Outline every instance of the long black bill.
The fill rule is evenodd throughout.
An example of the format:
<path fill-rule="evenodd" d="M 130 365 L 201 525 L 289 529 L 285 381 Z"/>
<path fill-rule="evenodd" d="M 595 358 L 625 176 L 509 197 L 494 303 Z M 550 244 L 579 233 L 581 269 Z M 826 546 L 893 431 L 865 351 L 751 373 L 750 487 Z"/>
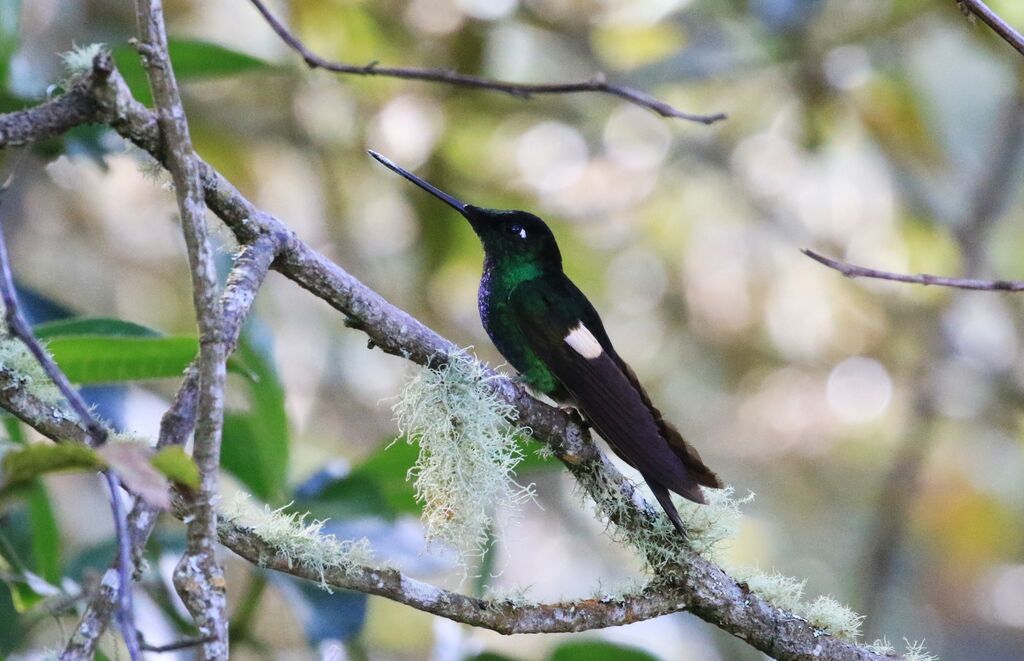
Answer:
<path fill-rule="evenodd" d="M 372 150 L 368 150 L 369 154 L 385 166 L 445 202 L 464 215 L 467 205 L 454 197 L 442 191 L 429 183 L 397 165 L 382 155 Z"/>

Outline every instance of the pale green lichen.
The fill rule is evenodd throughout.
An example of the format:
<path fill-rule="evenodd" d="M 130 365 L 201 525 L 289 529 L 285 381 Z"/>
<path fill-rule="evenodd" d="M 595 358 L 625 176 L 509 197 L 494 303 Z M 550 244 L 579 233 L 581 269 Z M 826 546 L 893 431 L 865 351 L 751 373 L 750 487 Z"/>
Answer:
<path fill-rule="evenodd" d="M 839 602 L 830 596 L 820 596 L 810 603 L 803 602 L 793 612 L 818 628 L 840 638 L 855 640 L 860 636 L 864 616 L 857 613 L 847 606 Z"/>
<path fill-rule="evenodd" d="M 58 410 L 63 416 L 67 413 L 63 411 L 64 398 L 57 387 L 47 375 L 36 359 L 21 340 L 3 334 L 0 338 L 0 371 L 4 371 L 19 382 L 19 386 L 47 406 Z"/>
<path fill-rule="evenodd" d="M 422 369 L 408 381 L 393 408 L 397 425 L 407 442 L 419 444 L 419 457 L 407 476 L 414 481 L 417 501 L 423 505 L 423 518 L 428 541 L 441 543 L 454 549 L 464 569 L 471 559 L 482 555 L 489 543 L 488 531 L 494 524 L 494 512 L 501 507 L 514 511 L 533 496 L 532 485 L 523 486 L 515 480 L 515 469 L 523 457 L 515 437 L 530 433 L 515 424 L 517 410 L 495 394 L 488 383 L 493 378 L 483 365 L 464 353 L 455 353 L 440 367 Z"/>
<path fill-rule="evenodd" d="M 803 609 L 803 595 L 806 581 L 787 576 L 776 571 L 765 571 L 757 568 L 747 567 L 738 567 L 730 570 L 731 575 L 738 581 L 746 584 L 751 592 L 763 598 L 781 608 L 794 613 Z"/>
<path fill-rule="evenodd" d="M 610 524 L 613 537 L 636 548 L 646 562 L 646 571 L 653 576 L 661 575 L 663 569 L 673 566 L 685 553 L 695 552 L 722 566 L 740 582 L 746 583 L 751 592 L 809 622 L 826 633 L 853 640 L 859 636 L 863 617 L 830 597 L 819 597 L 811 601 L 804 601 L 804 582 L 776 572 L 747 567 L 730 567 L 722 553 L 728 542 L 736 536 L 742 520 L 741 506 L 753 501 L 753 493 L 737 500 L 731 487 L 719 490 L 704 490 L 707 504 L 701 505 L 680 499 L 674 500 L 687 533 L 687 539 L 681 537 L 665 516 L 657 516 L 652 525 L 632 526 L 626 529 L 611 524 L 615 521 L 629 521 L 634 509 L 621 490 L 596 474 L 580 475 L 583 480 L 592 480 L 588 492 L 596 495 L 595 501 L 599 511 Z"/>
<path fill-rule="evenodd" d="M 706 557 L 717 562 L 721 562 L 720 554 L 728 540 L 732 539 L 738 534 L 742 520 L 741 507 L 754 501 L 754 494 L 750 492 L 742 498 L 734 498 L 734 488 L 730 486 L 723 489 L 704 489 L 706 504 L 699 504 L 688 500 L 676 499 L 677 509 L 689 537 L 691 548 Z"/>
<path fill-rule="evenodd" d="M 156 440 L 146 436 L 141 435 L 137 432 L 133 431 L 113 431 L 108 434 L 107 443 L 121 443 L 143 445 L 151 447 L 156 447 Z"/>
<path fill-rule="evenodd" d="M 904 640 L 906 647 L 904 654 L 904 661 L 939 661 L 939 657 L 928 652 L 924 646 L 924 641 L 919 641 L 911 642 L 905 638 Z"/>
<path fill-rule="evenodd" d="M 501 609 L 502 607 L 521 608 L 536 605 L 535 601 L 530 599 L 528 596 L 532 586 L 508 586 L 504 587 L 493 588 L 489 587 L 483 596 L 489 607 L 493 609 Z"/>
<path fill-rule="evenodd" d="M 883 656 L 897 656 L 897 649 L 884 637 L 880 639 L 876 639 L 873 643 L 863 645 L 866 649 L 876 654 Z"/>
<path fill-rule="evenodd" d="M 83 46 L 73 45 L 73 49 L 60 54 L 64 67 L 68 82 L 91 71 L 95 58 L 107 49 L 106 45 L 102 43 L 94 43 Z"/>
<path fill-rule="evenodd" d="M 631 597 L 635 596 L 642 595 L 646 589 L 646 584 L 635 578 L 628 578 L 611 585 L 607 585 L 599 579 L 597 584 L 591 593 L 590 598 L 603 603 L 621 603 Z"/>
<path fill-rule="evenodd" d="M 248 494 L 237 493 L 222 514 L 223 520 L 246 528 L 287 560 L 289 566 L 301 565 L 311 568 L 319 576 L 321 588 L 331 591 L 325 579 L 329 571 L 338 570 L 348 573 L 359 567 L 370 565 L 375 558 L 368 539 L 341 540 L 332 534 L 325 534 L 321 531 L 327 521 L 314 519 L 307 523 L 308 513 L 286 512 L 288 506 L 272 509 L 266 505 L 260 507 L 252 504 Z"/>
<path fill-rule="evenodd" d="M 541 444 L 535 451 L 535 455 L 539 458 L 546 461 L 555 457 L 555 453 L 553 449 L 550 445 L 545 444 Z"/>

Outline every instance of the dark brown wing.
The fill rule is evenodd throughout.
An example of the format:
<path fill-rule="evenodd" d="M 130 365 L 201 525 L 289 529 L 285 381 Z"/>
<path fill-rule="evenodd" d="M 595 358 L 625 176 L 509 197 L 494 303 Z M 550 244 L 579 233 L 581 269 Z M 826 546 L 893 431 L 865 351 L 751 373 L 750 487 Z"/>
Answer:
<path fill-rule="evenodd" d="M 514 290 L 510 299 L 518 323 L 534 352 L 539 356 L 572 396 L 577 407 L 617 454 L 638 470 L 651 485 L 671 490 L 696 502 L 705 502 L 697 484 L 720 487 L 719 481 L 672 427 L 663 421 L 631 371 L 616 355 L 593 308 L 567 278 L 553 282 L 549 279 L 525 283 Z"/>

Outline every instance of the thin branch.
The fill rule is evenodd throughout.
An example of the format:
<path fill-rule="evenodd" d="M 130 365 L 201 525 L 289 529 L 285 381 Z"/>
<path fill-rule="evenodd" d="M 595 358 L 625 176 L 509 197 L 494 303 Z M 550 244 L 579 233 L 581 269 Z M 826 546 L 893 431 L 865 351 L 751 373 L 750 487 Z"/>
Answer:
<path fill-rule="evenodd" d="M 1024 55 L 1024 36 L 1007 23 L 984 3 L 980 0 L 956 0 L 962 11 L 972 14 L 980 19 L 1022 55 Z"/>
<path fill-rule="evenodd" d="M 589 599 L 543 604 L 515 604 L 505 601 L 480 599 L 425 583 L 391 568 L 377 568 L 359 565 L 329 568 L 321 573 L 321 569 L 290 557 L 258 537 L 250 529 L 224 521 L 220 529 L 221 542 L 237 554 L 259 566 L 327 585 L 334 589 L 352 590 L 384 597 L 420 610 L 460 622 L 492 630 L 502 634 L 576 632 L 629 624 L 688 609 L 691 600 L 681 588 L 649 589 L 617 599 Z"/>
<path fill-rule="evenodd" d="M 325 59 L 310 50 L 273 15 L 261 0 L 250 0 L 274 31 L 289 47 L 300 55 L 308 66 L 342 74 L 366 76 L 379 76 L 439 83 L 449 85 L 502 92 L 519 98 L 528 99 L 533 95 L 587 93 L 603 93 L 618 97 L 638 106 L 648 109 L 665 118 L 677 118 L 709 125 L 727 118 L 725 113 L 703 115 L 684 112 L 639 90 L 607 82 L 602 74 L 586 81 L 548 84 L 524 84 L 490 79 L 443 69 L 380 66 L 375 62 L 360 66 Z"/>
<path fill-rule="evenodd" d="M 213 639 L 209 637 L 201 638 L 186 639 L 162 645 L 153 645 L 144 641 L 140 644 L 144 651 L 154 653 L 164 653 L 186 649 L 204 644 L 209 642 L 213 642 Z"/>
<path fill-rule="evenodd" d="M 124 504 L 121 499 L 119 479 L 109 469 L 104 474 L 111 498 L 111 507 L 114 514 L 115 534 L 118 546 L 118 553 L 115 561 L 118 579 L 116 614 L 131 661 L 141 661 L 142 657 L 138 636 L 138 631 L 135 626 L 132 590 L 133 558 L 131 550 L 132 544 L 128 531 L 128 524 Z M 137 498 L 135 502 L 142 502 L 142 498 Z"/>
<path fill-rule="evenodd" d="M 199 161 L 206 203 L 227 224 L 242 242 L 264 235 L 276 236 L 286 246 L 273 267 L 357 322 L 377 345 L 386 351 L 425 365 L 453 351 L 455 345 L 391 304 L 346 271 L 302 243 L 279 219 L 255 207 L 213 168 Z M 667 589 L 678 589 L 687 595 L 687 610 L 778 659 L 830 658 L 837 659 L 887 659 L 862 646 L 830 636 L 751 593 L 715 565 L 697 554 L 683 553 L 665 578 Z M 500 375 L 491 381 L 497 394 L 517 407 L 522 424 L 530 426 L 538 440 L 547 444 L 591 494 L 601 498 L 608 489 L 617 491 L 625 505 L 614 518 L 626 535 L 648 533 L 660 514 L 654 510 L 590 440 L 588 433 L 562 412 L 530 397 L 523 387 Z M 163 162 L 168 157 L 152 112 L 131 98 L 122 78 L 114 74 L 95 91 L 103 100 L 97 117 L 113 126 L 119 133 Z M 0 403 L 4 402 L 4 383 L 11 376 L 0 369 Z M 456 618 L 444 611 L 442 603 L 433 603 L 442 616 Z M 37 429 L 49 427 L 50 421 L 42 420 Z M 101 55 L 97 66 L 105 66 Z M 417 608 L 427 604 L 410 603 Z"/>
<path fill-rule="evenodd" d="M 143 58 L 157 111 L 159 127 L 166 147 L 167 166 L 173 178 L 191 270 L 194 304 L 200 336 L 199 373 L 199 394 L 193 457 L 200 472 L 200 486 L 190 497 L 192 506 L 188 525 L 186 549 L 174 572 L 174 586 L 192 615 L 202 637 L 215 639 L 200 646 L 198 659 L 224 659 L 228 653 L 226 584 L 223 569 L 215 556 L 217 516 L 214 504 L 217 500 L 227 352 L 221 324 L 213 249 L 207 237 L 206 213 L 198 167 L 169 54 L 161 0 L 136 0 L 136 12 L 141 42 L 135 45 Z"/>
<path fill-rule="evenodd" d="M 274 235 L 264 235 L 240 249 L 228 278 L 221 301 L 224 327 L 228 342 L 228 354 L 232 353 L 237 343 L 245 319 L 282 243 Z M 81 619 L 61 656 L 62 661 L 92 659 L 97 642 L 115 611 L 116 593 L 106 585 L 114 579 L 114 569 L 109 569 L 107 576 L 91 599 Z M 199 374 L 197 360 L 186 370 L 185 377 L 169 408 L 162 417 L 157 448 L 185 444 L 195 425 L 199 388 Z M 131 554 L 137 567 L 146 543 L 155 527 L 159 511 L 141 499 L 136 499 L 135 505 L 128 517 L 128 526 L 132 542 Z M 7 408 L 7 403 L 0 400 L 0 404 Z"/>
<path fill-rule="evenodd" d="M 802 249 L 802 253 L 827 267 L 835 270 L 852 279 L 860 277 L 923 285 L 927 286 L 931 285 L 970 290 L 987 291 L 1018 292 L 1024 290 L 1024 281 L 995 280 L 955 278 L 925 274 L 912 275 L 879 270 L 860 266 L 836 260 L 822 255 L 810 249 Z"/>

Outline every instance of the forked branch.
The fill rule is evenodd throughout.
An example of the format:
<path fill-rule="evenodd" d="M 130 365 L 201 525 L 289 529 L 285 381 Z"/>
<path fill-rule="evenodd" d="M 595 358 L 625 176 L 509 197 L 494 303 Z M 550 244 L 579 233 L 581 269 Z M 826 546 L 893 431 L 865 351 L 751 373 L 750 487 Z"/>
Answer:
<path fill-rule="evenodd" d="M 377 61 L 364 65 L 354 65 L 326 59 L 313 52 L 289 30 L 266 6 L 261 0 L 250 0 L 278 36 L 293 50 L 299 54 L 310 68 L 317 68 L 341 74 L 385 77 L 432 82 L 462 87 L 495 91 L 526 99 L 536 95 L 570 94 L 577 93 L 602 93 L 618 97 L 638 106 L 648 109 L 665 118 L 677 118 L 709 125 L 727 118 L 726 113 L 696 114 L 682 111 L 639 90 L 626 86 L 610 83 L 601 74 L 585 81 L 545 84 L 528 84 L 503 81 L 465 74 L 446 69 L 380 66 Z"/>

